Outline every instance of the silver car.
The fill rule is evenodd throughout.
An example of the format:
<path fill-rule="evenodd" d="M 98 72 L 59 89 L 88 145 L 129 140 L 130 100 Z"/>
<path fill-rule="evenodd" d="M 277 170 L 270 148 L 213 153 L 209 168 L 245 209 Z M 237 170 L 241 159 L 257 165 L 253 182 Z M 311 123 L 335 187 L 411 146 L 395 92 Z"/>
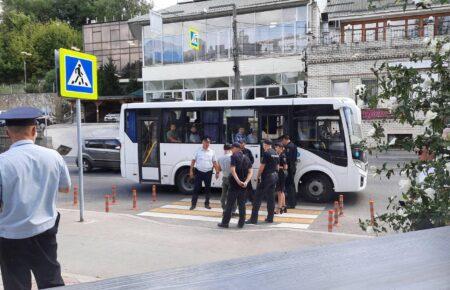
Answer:
<path fill-rule="evenodd" d="M 121 144 L 117 138 L 85 138 L 83 145 L 83 172 L 90 172 L 94 168 L 104 168 L 116 170 L 120 170 L 120 150 Z M 76 163 L 79 164 L 78 159 L 77 159 Z"/>

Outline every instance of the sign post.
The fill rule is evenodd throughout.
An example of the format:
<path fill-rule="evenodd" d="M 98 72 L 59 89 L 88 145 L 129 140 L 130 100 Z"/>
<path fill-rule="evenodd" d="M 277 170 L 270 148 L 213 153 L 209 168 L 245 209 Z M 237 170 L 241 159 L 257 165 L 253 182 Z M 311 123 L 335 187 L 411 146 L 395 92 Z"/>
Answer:
<path fill-rule="evenodd" d="M 79 196 L 80 218 L 80 222 L 84 222 L 84 186 L 83 171 L 84 167 L 82 147 L 81 111 L 81 99 L 86 100 L 98 100 L 97 73 L 97 60 L 95 56 L 71 50 L 61 48 L 59 51 L 59 64 L 60 68 L 59 72 L 60 96 L 67 98 L 75 98 L 76 100 L 77 127 L 78 149 L 79 184 Z"/>

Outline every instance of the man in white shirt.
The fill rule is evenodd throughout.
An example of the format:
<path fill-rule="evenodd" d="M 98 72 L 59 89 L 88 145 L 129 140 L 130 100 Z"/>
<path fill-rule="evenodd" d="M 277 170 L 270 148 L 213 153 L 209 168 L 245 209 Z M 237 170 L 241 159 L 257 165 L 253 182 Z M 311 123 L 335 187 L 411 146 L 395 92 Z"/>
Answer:
<path fill-rule="evenodd" d="M 192 200 L 190 210 L 194 210 L 196 206 L 198 198 L 198 194 L 202 187 L 202 183 L 206 184 L 205 185 L 205 209 L 211 209 L 209 202 L 210 194 L 210 190 L 212 174 L 213 167 L 216 171 L 216 178 L 218 178 L 219 170 L 214 150 L 210 149 L 209 146 L 211 141 L 209 137 L 204 137 L 202 141 L 202 147 L 196 151 L 191 162 L 190 171 L 190 177 L 194 179 L 194 191 L 192 196 Z"/>
<path fill-rule="evenodd" d="M 58 152 L 34 144 L 36 137 L 36 118 L 43 114 L 38 109 L 27 107 L 19 107 L 0 114 L 0 120 L 5 120 L 7 128 L 7 134 L 13 143 L 8 151 L 0 155 L 0 261 L 4 290 L 31 289 L 31 272 L 33 272 L 39 289 L 63 286 L 64 282 L 61 276 L 61 267 L 57 260 L 57 244 L 56 237 L 59 221 L 59 215 L 56 209 L 56 196 L 58 191 L 68 193 L 71 186 L 69 172 L 63 159 Z"/>

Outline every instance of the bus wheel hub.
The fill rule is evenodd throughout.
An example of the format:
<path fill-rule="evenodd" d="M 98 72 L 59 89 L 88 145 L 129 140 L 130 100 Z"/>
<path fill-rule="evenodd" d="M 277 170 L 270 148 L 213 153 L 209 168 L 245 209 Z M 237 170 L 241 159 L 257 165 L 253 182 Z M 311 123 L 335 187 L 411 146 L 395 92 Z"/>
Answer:
<path fill-rule="evenodd" d="M 320 182 L 315 180 L 310 183 L 309 188 L 310 193 L 316 196 L 321 195 L 323 192 L 323 184 Z"/>

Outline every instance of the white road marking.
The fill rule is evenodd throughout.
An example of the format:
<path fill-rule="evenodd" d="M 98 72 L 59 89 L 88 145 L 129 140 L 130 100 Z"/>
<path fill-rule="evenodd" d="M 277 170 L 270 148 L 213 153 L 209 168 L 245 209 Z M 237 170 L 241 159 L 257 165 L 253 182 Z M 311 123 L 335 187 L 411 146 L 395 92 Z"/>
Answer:
<path fill-rule="evenodd" d="M 314 205 L 299 205 L 295 208 L 297 209 L 314 210 L 322 211 L 326 208 L 324 206 Z M 210 203 L 213 204 L 219 204 L 221 203 L 220 200 L 210 199 Z M 192 200 L 189 198 L 184 198 L 180 201 L 186 202 L 190 202 Z M 199 198 L 197 203 L 204 203 L 205 199 L 203 198 Z"/>
<path fill-rule="evenodd" d="M 305 224 L 293 223 L 278 223 L 280 224 L 275 224 L 270 226 L 270 227 L 277 228 L 289 228 L 304 229 L 308 229 L 309 225 Z"/>
<path fill-rule="evenodd" d="M 153 212 L 143 212 L 138 214 L 138 216 L 152 217 L 161 218 L 175 219 L 186 220 L 190 220 L 210 222 L 214 222 L 218 223 L 222 221 L 222 218 L 189 215 L 173 214 Z M 270 225 L 269 227 L 276 228 L 281 228 L 302 229 L 308 229 L 309 224 L 292 223 L 281 223 L 279 224 Z M 229 224 L 237 224 L 237 220 L 231 219 Z"/>
<path fill-rule="evenodd" d="M 291 213 L 285 213 L 282 215 L 276 215 L 276 217 L 297 218 L 314 219 L 318 217 L 318 215 L 299 214 Z M 190 206 L 175 205 L 169 204 L 170 205 L 165 205 L 160 208 L 163 208 L 168 209 L 172 209 L 189 210 Z M 213 208 L 209 210 L 205 208 L 199 207 L 198 207 L 194 210 L 207 212 L 209 211 L 222 213 L 223 212 L 222 208 Z M 259 213 L 260 215 L 267 216 L 267 211 L 264 211 L 260 210 Z M 248 209 L 247 212 L 249 212 Z"/>

